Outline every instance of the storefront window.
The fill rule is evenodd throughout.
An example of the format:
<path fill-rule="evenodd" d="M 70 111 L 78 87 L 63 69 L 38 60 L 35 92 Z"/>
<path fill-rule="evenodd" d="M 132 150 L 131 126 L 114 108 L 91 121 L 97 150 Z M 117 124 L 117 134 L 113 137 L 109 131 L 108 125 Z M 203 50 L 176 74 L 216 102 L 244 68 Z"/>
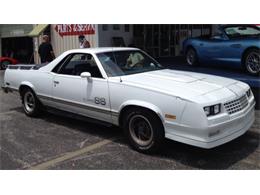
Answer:
<path fill-rule="evenodd" d="M 108 25 L 107 24 L 103 24 L 102 26 L 102 30 L 105 31 L 109 30 L 108 29 Z"/>
<path fill-rule="evenodd" d="M 180 55 L 182 48 L 183 41 L 190 37 L 207 36 L 211 34 L 212 29 L 212 25 L 208 25 L 194 24 L 196 25 L 188 24 L 175 24 L 169 25 L 134 25 L 133 28 L 134 36 L 134 40 L 135 46 L 143 49 L 150 54 L 155 57 L 169 56 L 173 56 Z"/>
<path fill-rule="evenodd" d="M 120 25 L 116 24 L 113 25 L 113 30 L 120 30 Z"/>
<path fill-rule="evenodd" d="M 125 24 L 124 26 L 125 30 L 125 32 L 130 32 L 130 25 L 129 24 Z"/>

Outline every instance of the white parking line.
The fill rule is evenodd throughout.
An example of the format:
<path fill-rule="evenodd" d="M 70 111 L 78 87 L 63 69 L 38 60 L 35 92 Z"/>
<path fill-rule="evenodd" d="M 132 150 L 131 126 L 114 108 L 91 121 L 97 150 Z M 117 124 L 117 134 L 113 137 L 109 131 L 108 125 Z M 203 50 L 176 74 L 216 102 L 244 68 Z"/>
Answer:
<path fill-rule="evenodd" d="M 83 154 L 85 154 L 96 149 L 108 144 L 115 140 L 106 140 L 106 139 L 104 140 L 89 146 L 87 146 L 83 148 L 82 149 L 67 153 L 66 154 L 62 156 L 45 162 L 28 168 L 30 170 L 44 170 L 59 163 L 73 158 L 79 156 Z"/>
<path fill-rule="evenodd" d="M 0 112 L 0 115 L 12 114 L 18 112 L 14 110 L 10 110 L 12 111 Z"/>

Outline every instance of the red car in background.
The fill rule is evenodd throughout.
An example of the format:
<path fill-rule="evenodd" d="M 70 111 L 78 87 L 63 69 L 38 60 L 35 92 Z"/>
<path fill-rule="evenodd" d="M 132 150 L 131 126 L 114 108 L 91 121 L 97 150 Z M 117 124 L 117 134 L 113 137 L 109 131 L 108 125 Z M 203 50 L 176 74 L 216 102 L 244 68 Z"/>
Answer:
<path fill-rule="evenodd" d="M 16 59 L 8 57 L 0 57 L 0 69 L 4 70 L 5 69 L 6 69 L 8 65 L 13 64 L 17 64 L 18 62 Z"/>

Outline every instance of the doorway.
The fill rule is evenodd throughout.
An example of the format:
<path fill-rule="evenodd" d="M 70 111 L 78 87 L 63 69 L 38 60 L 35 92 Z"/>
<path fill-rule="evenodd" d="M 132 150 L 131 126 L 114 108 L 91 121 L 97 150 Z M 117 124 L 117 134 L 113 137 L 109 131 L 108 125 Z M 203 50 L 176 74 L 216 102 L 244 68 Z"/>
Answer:
<path fill-rule="evenodd" d="M 9 38 L 2 38 L 2 55 L 5 57 L 9 57 L 17 59 L 20 62 L 18 63 L 30 64 L 34 63 L 33 50 L 33 42 L 32 38 L 28 37 L 13 37 Z"/>

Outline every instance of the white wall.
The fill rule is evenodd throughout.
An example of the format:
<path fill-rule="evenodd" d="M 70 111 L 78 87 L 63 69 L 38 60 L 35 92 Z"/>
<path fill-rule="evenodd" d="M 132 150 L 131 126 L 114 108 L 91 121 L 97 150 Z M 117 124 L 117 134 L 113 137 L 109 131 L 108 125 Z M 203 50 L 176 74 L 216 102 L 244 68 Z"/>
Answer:
<path fill-rule="evenodd" d="M 60 36 L 58 32 L 56 32 L 55 28 L 56 24 L 52 24 L 51 27 L 51 41 L 55 55 L 56 55 L 56 57 L 65 51 L 72 49 L 75 49 L 80 48 L 78 37 L 80 35 L 74 35 L 64 36 Z M 95 34 L 93 35 L 84 35 L 89 42 L 92 48 L 93 47 L 97 47 L 98 45 L 98 30 L 97 25 L 93 25 L 95 26 Z"/>
<path fill-rule="evenodd" d="M 133 39 L 133 25 L 130 25 L 130 29 L 129 32 L 125 32 L 125 29 L 124 24 L 120 24 L 120 29 L 118 30 L 114 30 L 112 24 L 108 24 L 108 28 L 107 31 L 103 31 L 102 26 L 102 24 L 99 24 L 98 27 L 98 42 L 99 42 L 98 46 L 101 47 L 107 47 L 112 46 L 112 37 L 123 37 L 124 41 L 126 45 L 127 46 L 132 43 Z"/>

